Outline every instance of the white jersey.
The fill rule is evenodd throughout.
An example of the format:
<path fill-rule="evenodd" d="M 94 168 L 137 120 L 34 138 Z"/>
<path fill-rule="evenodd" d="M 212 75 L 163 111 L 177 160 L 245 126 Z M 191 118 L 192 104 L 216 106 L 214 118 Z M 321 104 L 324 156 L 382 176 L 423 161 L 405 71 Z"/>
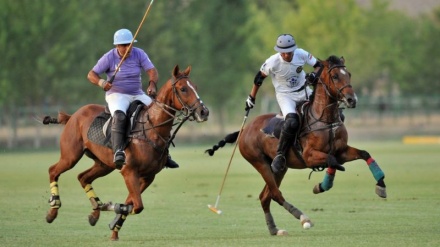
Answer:
<path fill-rule="evenodd" d="M 293 57 L 291 62 L 285 62 L 279 53 L 275 54 L 268 58 L 262 66 L 260 71 L 266 75 L 271 77 L 276 93 L 289 93 L 294 92 L 300 89 L 304 86 L 306 80 L 305 77 L 305 72 L 303 68 L 305 64 L 312 66 L 316 64 L 317 60 L 314 56 L 301 48 L 297 48 L 294 52 Z"/>
<path fill-rule="evenodd" d="M 284 117 L 288 114 L 296 112 L 296 104 L 300 101 L 306 100 L 307 95 L 311 95 L 312 91 L 310 87 L 305 87 L 306 78 L 305 77 L 306 74 L 303 68 L 305 64 L 312 66 L 316 64 L 317 60 L 315 57 L 303 49 L 297 48 L 294 52 L 293 57 L 291 62 L 285 62 L 279 53 L 275 54 L 268 58 L 259 70 L 266 75 L 271 77 L 275 90 L 277 100 Z"/>

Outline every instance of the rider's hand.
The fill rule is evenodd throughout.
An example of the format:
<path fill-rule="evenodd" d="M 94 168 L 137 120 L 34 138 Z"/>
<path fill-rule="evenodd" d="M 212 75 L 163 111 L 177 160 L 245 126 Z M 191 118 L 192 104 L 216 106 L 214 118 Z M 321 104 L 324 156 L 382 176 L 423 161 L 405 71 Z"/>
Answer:
<path fill-rule="evenodd" d="M 314 83 L 317 78 L 316 77 L 316 73 L 314 72 L 312 72 L 307 75 L 307 80 L 312 83 Z"/>
<path fill-rule="evenodd" d="M 253 108 L 255 104 L 255 98 L 250 95 L 249 95 L 245 103 L 246 103 L 245 111 L 247 111 Z"/>
<path fill-rule="evenodd" d="M 157 90 L 156 87 L 156 83 L 154 81 L 151 81 L 150 80 L 149 85 L 147 89 L 147 95 L 153 98 L 155 98 L 157 94 L 156 91 Z"/>
<path fill-rule="evenodd" d="M 103 79 L 101 79 L 98 81 L 98 85 L 102 88 L 103 88 L 104 91 L 107 91 L 111 89 L 112 85 L 112 84 L 107 81 Z"/>

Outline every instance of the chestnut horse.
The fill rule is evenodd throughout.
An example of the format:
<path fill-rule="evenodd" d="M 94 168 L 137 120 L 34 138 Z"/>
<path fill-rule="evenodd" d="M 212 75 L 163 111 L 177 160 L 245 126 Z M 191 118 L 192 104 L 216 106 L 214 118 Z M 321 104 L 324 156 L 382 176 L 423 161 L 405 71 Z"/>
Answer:
<path fill-rule="evenodd" d="M 184 72 L 179 71 L 177 64 L 172 72 L 172 76 L 160 89 L 156 98 L 151 105 L 142 107 L 129 135 L 130 139 L 125 150 L 126 154 L 126 163 L 120 171 L 124 179 L 129 193 L 124 204 L 106 204 L 102 203 L 92 188 L 92 182 L 96 179 L 104 176 L 115 170 L 112 151 L 109 147 L 95 143 L 88 137 L 88 131 L 96 117 L 104 112 L 106 106 L 90 104 L 82 107 L 71 116 L 64 113 L 58 114 L 58 119 L 46 117 L 44 123 L 57 123 L 66 124 L 60 139 L 61 156 L 58 162 L 49 168 L 49 175 L 51 195 L 49 200 L 50 208 L 46 217 L 47 222 L 51 223 L 57 216 L 61 203 L 57 182 L 61 174 L 74 167 L 84 154 L 94 160 L 94 165 L 89 169 L 79 174 L 78 179 L 91 203 L 93 210 L 89 217 L 89 223 L 93 226 L 98 221 L 101 211 L 114 210 L 117 215 L 109 225 L 112 232 L 111 240 L 118 240 L 118 233 L 128 214 L 139 214 L 144 208 L 141 195 L 152 183 L 156 175 L 163 169 L 167 159 L 168 148 L 177 131 L 186 120 L 195 120 L 199 122 L 207 121 L 209 111 L 197 94 L 196 87 L 189 77 L 191 69 L 190 65 Z M 171 136 L 171 131 L 176 119 L 180 124 Z"/>
<path fill-rule="evenodd" d="M 310 168 L 316 170 L 321 170 L 327 168 L 323 181 L 312 188 L 315 194 L 321 193 L 330 189 L 333 185 L 336 169 L 345 170 L 341 165 L 347 162 L 359 159 L 365 160 L 377 182 L 376 187 L 376 192 L 381 198 L 386 198 L 386 192 L 384 180 L 384 174 L 375 161 L 367 151 L 357 149 L 347 145 L 348 135 L 339 111 L 339 103 L 344 103 L 349 109 L 356 106 L 357 97 L 350 83 L 351 75 L 345 65 L 345 59 L 331 56 L 325 61 L 321 61 L 324 66 L 318 73 L 319 78 L 314 85 L 314 92 L 310 99 L 302 108 L 301 127 L 297 137 L 301 148 L 291 148 L 286 157 L 286 167 L 294 169 L 301 169 Z M 259 196 L 270 235 L 282 235 L 288 233 L 284 230 L 279 230 L 274 221 L 270 209 L 271 199 L 275 201 L 301 222 L 302 226 L 306 229 L 313 225 L 308 217 L 297 208 L 285 200 L 279 188 L 287 169 L 275 174 L 271 171 L 271 162 L 276 155 L 278 140 L 271 135 L 266 134 L 262 131 L 277 114 L 267 114 L 258 116 L 245 127 L 242 131 L 238 145 L 242 156 L 260 173 L 266 184 Z M 211 149 L 205 150 L 212 156 L 219 147 L 223 147 L 227 143 L 234 143 L 240 135 L 238 131 L 228 135 Z"/>

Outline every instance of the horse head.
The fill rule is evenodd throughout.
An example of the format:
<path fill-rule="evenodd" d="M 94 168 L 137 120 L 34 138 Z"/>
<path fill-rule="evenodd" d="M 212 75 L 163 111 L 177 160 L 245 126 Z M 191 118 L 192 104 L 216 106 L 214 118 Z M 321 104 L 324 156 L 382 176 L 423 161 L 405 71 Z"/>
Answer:
<path fill-rule="evenodd" d="M 357 97 L 352 87 L 351 82 L 351 73 L 347 69 L 345 65 L 345 59 L 342 57 L 331 56 L 325 61 L 320 62 L 325 65 L 321 72 L 320 78 L 317 83 L 321 83 L 329 97 L 334 99 L 339 102 L 343 102 L 347 108 L 355 108 L 357 101 Z"/>
<path fill-rule="evenodd" d="M 159 92 L 157 100 L 167 105 L 173 111 L 180 111 L 190 120 L 195 120 L 198 122 L 208 121 L 209 111 L 200 98 L 197 92 L 197 88 L 194 84 L 189 77 L 191 70 L 191 66 L 188 66 L 183 72 L 179 71 L 179 67 L 177 64 L 172 71 L 172 76 L 162 88 Z"/>

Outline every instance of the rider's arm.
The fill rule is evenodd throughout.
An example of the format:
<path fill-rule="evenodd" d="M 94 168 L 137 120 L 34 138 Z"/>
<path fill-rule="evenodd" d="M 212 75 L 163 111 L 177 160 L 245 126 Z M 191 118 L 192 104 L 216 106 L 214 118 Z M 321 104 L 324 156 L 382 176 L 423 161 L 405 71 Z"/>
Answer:
<path fill-rule="evenodd" d="M 254 79 L 254 84 L 251 91 L 250 95 L 254 100 L 256 97 L 256 93 L 257 95 L 258 90 L 262 84 L 264 80 L 267 76 L 263 73 L 260 71 L 259 70 Z"/>

